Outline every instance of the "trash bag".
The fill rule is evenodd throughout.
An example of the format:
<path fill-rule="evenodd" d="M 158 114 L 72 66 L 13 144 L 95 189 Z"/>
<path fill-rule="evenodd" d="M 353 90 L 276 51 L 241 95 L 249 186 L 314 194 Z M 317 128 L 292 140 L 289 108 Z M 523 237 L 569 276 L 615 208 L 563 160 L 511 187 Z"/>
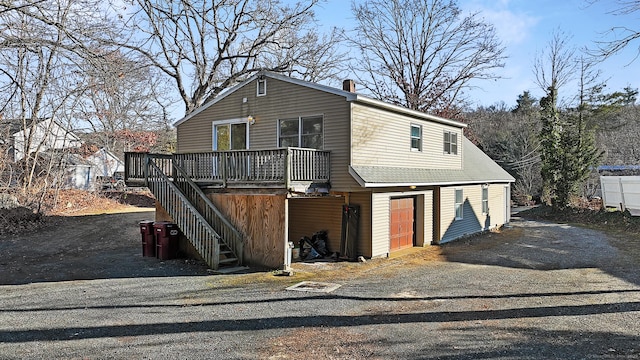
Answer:
<path fill-rule="evenodd" d="M 302 260 L 306 260 L 312 248 L 312 242 L 310 238 L 306 236 L 304 236 L 300 238 L 299 243 L 299 258 Z"/>
<path fill-rule="evenodd" d="M 313 247 L 320 255 L 325 256 L 329 255 L 329 250 L 327 245 L 328 241 L 328 236 L 326 230 L 322 230 L 313 234 L 311 239 L 311 243 Z"/>
<path fill-rule="evenodd" d="M 306 260 L 312 260 L 320 258 L 323 258 L 323 256 L 321 255 L 312 247 L 309 252 L 305 259 Z"/>

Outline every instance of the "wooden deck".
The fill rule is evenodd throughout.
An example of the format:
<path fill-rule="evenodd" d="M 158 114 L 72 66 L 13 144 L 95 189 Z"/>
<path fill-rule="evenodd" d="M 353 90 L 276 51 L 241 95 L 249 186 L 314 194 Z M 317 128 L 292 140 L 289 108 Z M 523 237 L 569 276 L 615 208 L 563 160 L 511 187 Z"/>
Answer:
<path fill-rule="evenodd" d="M 200 186 L 205 187 L 236 188 L 279 188 L 299 192 L 312 192 L 323 191 L 329 187 L 330 179 L 330 152 L 303 148 L 279 148 L 281 149 L 220 151 L 197 153 L 184 153 L 168 155 L 125 152 L 125 182 L 130 185 L 141 185 L 147 183 L 149 175 L 148 163 L 150 158 L 172 180 L 175 176 L 174 164 L 181 169 L 187 177 Z"/>

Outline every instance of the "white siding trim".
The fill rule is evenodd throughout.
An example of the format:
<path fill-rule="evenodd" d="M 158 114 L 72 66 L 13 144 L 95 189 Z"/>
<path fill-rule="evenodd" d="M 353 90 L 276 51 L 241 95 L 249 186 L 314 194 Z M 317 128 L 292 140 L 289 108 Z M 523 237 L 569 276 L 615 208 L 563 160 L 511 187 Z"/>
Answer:
<path fill-rule="evenodd" d="M 416 243 L 423 243 L 424 246 L 431 244 L 433 239 L 433 190 L 424 190 L 422 191 L 390 192 L 372 193 L 372 200 L 371 213 L 372 219 L 371 231 L 372 245 L 372 257 L 387 256 L 390 252 L 390 202 L 391 198 L 423 196 L 424 201 L 422 202 L 423 208 L 421 211 L 416 211 L 416 214 L 423 213 L 424 217 L 420 219 L 416 216 L 415 220 L 416 224 L 416 237 L 419 233 L 417 226 L 423 226 L 424 239 L 416 239 Z M 418 207 L 421 201 L 416 201 L 414 206 Z"/>

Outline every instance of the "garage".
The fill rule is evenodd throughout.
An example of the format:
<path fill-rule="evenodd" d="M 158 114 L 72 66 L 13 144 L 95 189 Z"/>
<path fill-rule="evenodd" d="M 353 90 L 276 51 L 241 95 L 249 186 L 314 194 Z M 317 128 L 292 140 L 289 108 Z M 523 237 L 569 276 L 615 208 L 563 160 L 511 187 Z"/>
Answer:
<path fill-rule="evenodd" d="M 414 235 L 415 199 L 414 197 L 408 197 L 406 198 L 394 198 L 390 199 L 390 251 L 392 252 L 414 246 Z"/>

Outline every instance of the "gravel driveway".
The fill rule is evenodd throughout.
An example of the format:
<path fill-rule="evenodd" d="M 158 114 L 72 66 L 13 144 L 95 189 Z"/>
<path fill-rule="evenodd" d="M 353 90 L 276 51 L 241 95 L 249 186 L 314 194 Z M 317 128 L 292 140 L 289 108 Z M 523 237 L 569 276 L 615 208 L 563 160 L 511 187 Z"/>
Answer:
<path fill-rule="evenodd" d="M 413 252 L 401 258 L 372 260 L 364 264 L 295 264 L 300 274 L 291 278 L 257 274 L 206 276 L 198 264 L 185 264 L 183 260 L 166 261 L 165 268 L 178 267 L 180 273 L 142 271 L 130 276 L 107 277 L 103 267 L 99 276 L 91 276 L 91 264 L 86 264 L 84 280 L 30 282 L 28 278 L 0 285 L 0 359 L 50 358 L 95 359 L 395 359 L 640 359 L 640 268 L 636 260 L 614 246 L 617 242 L 598 232 L 572 226 L 517 220 L 510 229 Z M 329 280 L 342 286 L 328 294 L 284 290 L 300 280 Z M 123 262 L 142 261 L 138 253 L 139 234 L 132 230 L 128 242 L 132 252 L 122 260 L 113 259 L 113 268 Z M 135 228 L 138 213 L 120 219 Z M 0 239 L 0 250 L 7 241 L 29 241 L 25 239 Z M 156 266 L 151 258 L 146 267 Z M 34 273 L 24 268 L 22 274 Z"/>

